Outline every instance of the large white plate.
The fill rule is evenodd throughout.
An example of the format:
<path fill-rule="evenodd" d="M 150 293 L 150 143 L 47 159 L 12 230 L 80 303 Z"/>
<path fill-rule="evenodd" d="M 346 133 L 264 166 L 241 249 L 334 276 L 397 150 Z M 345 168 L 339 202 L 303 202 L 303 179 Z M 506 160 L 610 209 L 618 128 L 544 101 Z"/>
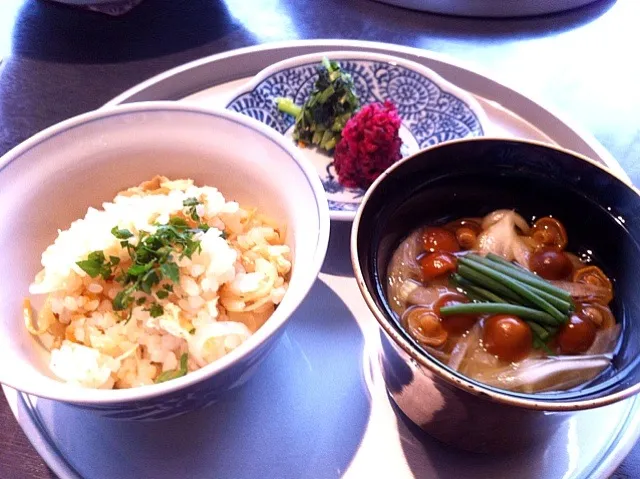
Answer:
<path fill-rule="evenodd" d="M 137 423 L 108 420 L 64 405 L 19 394 L 5 387 L 5 392 L 14 414 L 35 447 L 52 469 L 62 478 L 147 477 L 161 478 L 250 477 L 369 477 L 566 478 L 608 478 L 640 436 L 640 399 L 631 399 L 605 408 L 574 414 L 551 438 L 529 451 L 496 457 L 468 454 L 445 447 L 421 433 L 398 416 L 388 397 L 377 365 L 378 329 L 357 289 L 349 260 L 349 223 L 332 223 L 331 243 L 323 270 L 307 300 L 293 318 L 280 344 L 246 387 L 209 408 L 180 418 L 154 423 Z M 557 143 L 600 161 L 629 181 L 620 167 L 593 137 L 579 131 L 534 101 L 447 58 L 420 50 L 374 43 L 347 41 L 309 41 L 281 43 L 239 50 L 199 60 L 159 75 L 116 98 L 108 106 L 131 101 L 173 99 L 207 105 L 222 105 L 230 92 L 267 65 L 291 56 L 333 49 L 362 49 L 398 55 L 420 62 L 478 97 L 499 135 L 516 136 Z"/>

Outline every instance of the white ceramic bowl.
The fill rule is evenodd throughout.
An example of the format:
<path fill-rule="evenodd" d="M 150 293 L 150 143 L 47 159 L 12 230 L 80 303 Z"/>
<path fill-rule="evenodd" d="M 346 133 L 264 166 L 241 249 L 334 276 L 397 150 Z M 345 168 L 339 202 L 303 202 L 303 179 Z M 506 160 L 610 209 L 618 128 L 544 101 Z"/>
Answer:
<path fill-rule="evenodd" d="M 324 57 L 338 61 L 342 69 L 352 76 L 361 105 L 390 100 L 396 105 L 402 124 L 399 133 L 403 143 L 402 154 L 406 156 L 428 147 L 448 141 L 485 135 L 491 126 L 481 106 L 472 94 L 454 85 L 430 69 L 418 63 L 398 57 L 379 53 L 352 51 L 328 51 L 293 57 L 276 63 L 264 69 L 232 95 L 227 103 L 227 108 L 259 120 L 289 138 L 290 143 L 294 127 L 294 118 L 278 111 L 276 99 L 281 96 L 292 98 L 296 104 L 302 105 L 309 96 L 318 77 L 317 68 Z M 315 167 L 322 181 L 329 203 L 331 219 L 341 221 L 352 221 L 364 194 L 362 189 L 345 187 L 339 183 L 333 164 L 333 158 L 312 148 L 304 148 L 303 153 Z"/>
<path fill-rule="evenodd" d="M 237 113 L 207 109 L 170 102 L 154 102 L 133 104 L 84 114 L 43 130 L 0 158 L 0 218 L 4 226 L 0 231 L 0 269 L 4 274 L 0 282 L 0 382 L 27 393 L 101 411 L 110 417 L 133 418 L 159 418 L 177 414 L 212 403 L 220 394 L 242 383 L 271 349 L 288 319 L 305 297 L 316 278 L 325 256 L 330 225 L 327 202 L 317 173 L 283 137 L 261 123 Z M 257 208 L 287 225 L 287 243 L 293 247 L 293 267 L 289 290 L 271 318 L 240 347 L 218 361 L 178 379 L 155 385 L 123 390 L 97 390 L 77 388 L 58 381 L 48 370 L 48 355 L 24 328 L 21 309 L 22 301 L 28 294 L 28 286 L 40 268 L 40 254 L 55 238 L 59 228 L 66 229 L 73 220 L 83 216 L 89 206 L 99 207 L 124 188 L 137 184 L 158 174 L 178 178 L 193 178 L 197 183 L 218 187 L 226 197 Z"/>

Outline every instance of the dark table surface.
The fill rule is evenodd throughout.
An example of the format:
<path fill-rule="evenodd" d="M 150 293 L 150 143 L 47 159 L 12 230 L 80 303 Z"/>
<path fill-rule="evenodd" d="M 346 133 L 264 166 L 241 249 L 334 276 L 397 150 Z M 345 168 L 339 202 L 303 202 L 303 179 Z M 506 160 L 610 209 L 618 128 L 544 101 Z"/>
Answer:
<path fill-rule="evenodd" d="M 636 0 L 598 1 L 587 7 L 551 16 L 502 20 L 454 18 L 410 11 L 365 0 L 147 0 L 126 15 L 117 18 L 39 0 L 0 0 L 0 53 L 5 57 L 0 70 L 0 155 L 38 131 L 61 120 L 95 108 L 131 86 L 166 69 L 200 57 L 240 47 L 281 40 L 323 38 L 344 38 L 383 41 L 442 52 L 456 57 L 526 94 L 534 96 L 591 132 L 621 164 L 636 185 L 640 180 L 640 91 L 640 64 L 634 49 L 640 42 L 640 2 Z M 4 397 L 0 395 L 0 478 L 46 478 L 54 476 L 32 448 L 11 413 Z M 640 443 L 615 473 L 614 478 L 640 478 Z"/>

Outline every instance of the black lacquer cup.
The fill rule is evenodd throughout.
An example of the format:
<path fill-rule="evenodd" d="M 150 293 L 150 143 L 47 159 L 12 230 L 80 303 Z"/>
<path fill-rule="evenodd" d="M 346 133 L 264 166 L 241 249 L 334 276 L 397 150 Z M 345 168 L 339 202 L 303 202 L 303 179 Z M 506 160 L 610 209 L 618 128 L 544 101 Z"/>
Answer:
<path fill-rule="evenodd" d="M 380 363 L 389 393 L 404 414 L 437 439 L 464 449 L 485 452 L 519 448 L 536 442 L 552 433 L 572 412 L 604 406 L 628 398 L 640 391 L 640 245 L 640 193 L 595 162 L 570 151 L 530 141 L 479 138 L 445 143 L 422 151 L 399 162 L 377 179 L 364 198 L 353 225 L 351 244 L 352 262 L 360 290 L 381 328 Z M 408 234 L 422 225 L 443 223 L 457 218 L 482 216 L 496 209 L 514 209 L 525 217 L 553 215 L 565 225 L 569 236 L 568 251 L 590 253 L 614 283 L 613 313 L 623 329 L 612 366 L 582 388 L 569 391 L 531 394 L 517 393 L 491 387 L 465 377 L 427 354 L 400 326 L 386 299 L 385 274 L 393 252 Z"/>

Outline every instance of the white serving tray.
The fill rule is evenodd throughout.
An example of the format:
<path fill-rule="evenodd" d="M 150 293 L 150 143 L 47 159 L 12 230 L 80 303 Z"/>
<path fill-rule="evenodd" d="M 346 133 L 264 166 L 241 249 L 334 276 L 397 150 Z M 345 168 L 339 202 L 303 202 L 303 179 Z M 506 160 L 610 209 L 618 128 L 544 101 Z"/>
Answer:
<path fill-rule="evenodd" d="M 121 422 L 109 420 L 50 401 L 30 397 L 5 388 L 5 394 L 18 421 L 47 464 L 62 478 L 155 478 L 264 477 L 293 478 L 308 477 L 481 478 L 516 477 L 520 479 L 605 478 L 612 473 L 640 437 L 640 399 L 634 398 L 602 409 L 576 413 L 541 445 L 517 454 L 496 456 L 471 455 L 439 444 L 403 419 L 389 401 L 377 363 L 378 327 L 362 299 L 353 278 L 349 256 L 350 223 L 333 223 L 327 258 L 317 283 L 291 322 L 279 345 L 247 385 L 209 408 L 176 419 L 152 423 Z M 398 55 L 420 62 L 475 95 L 484 106 L 497 134 L 554 142 L 602 162 L 627 181 L 624 171 L 594 138 L 572 126 L 532 100 L 445 57 L 420 50 L 369 42 L 325 40 L 281 43 L 243 49 L 205 58 L 163 73 L 119 96 L 107 106 L 133 101 L 169 99 L 214 106 L 222 105 L 236 87 L 268 64 L 296 55 L 334 49 L 360 49 Z"/>

